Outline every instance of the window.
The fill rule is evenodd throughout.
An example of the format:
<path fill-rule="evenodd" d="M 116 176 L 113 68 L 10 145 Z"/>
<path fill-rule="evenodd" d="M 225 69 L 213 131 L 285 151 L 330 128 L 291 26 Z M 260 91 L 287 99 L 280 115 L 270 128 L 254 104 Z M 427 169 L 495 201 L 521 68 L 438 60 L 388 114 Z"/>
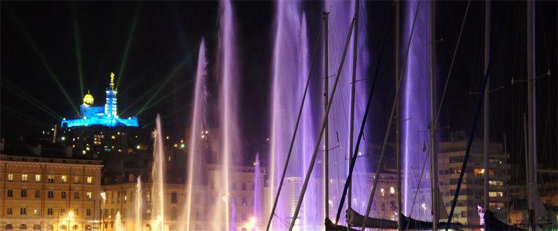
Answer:
<path fill-rule="evenodd" d="M 86 215 L 89 216 L 91 216 L 91 209 L 87 209 L 86 211 Z"/>
<path fill-rule="evenodd" d="M 247 205 L 247 201 L 246 198 L 243 197 L 242 200 L 242 205 L 245 206 Z"/>
<path fill-rule="evenodd" d="M 381 196 L 385 196 L 385 192 L 384 188 L 381 188 L 380 190 Z"/>
<path fill-rule="evenodd" d="M 41 191 L 37 190 L 35 192 L 35 198 L 40 198 L 40 192 Z"/>
<path fill-rule="evenodd" d="M 48 191 L 48 198 L 54 198 L 54 192 L 52 191 Z"/>
<path fill-rule="evenodd" d="M 66 192 L 61 192 L 61 198 L 64 199 L 67 197 Z"/>
<path fill-rule="evenodd" d="M 7 208 L 7 215 L 13 215 L 13 211 L 12 208 Z"/>
<path fill-rule="evenodd" d="M 395 190 L 394 187 L 390 187 L 390 195 L 394 196 L 393 195 L 395 194 Z"/>
<path fill-rule="evenodd" d="M 61 179 L 63 183 L 67 183 L 67 176 L 66 175 L 62 175 L 61 178 Z"/>
<path fill-rule="evenodd" d="M 79 192 L 74 192 L 74 199 L 80 199 L 80 195 Z"/>
<path fill-rule="evenodd" d="M 53 225 L 48 225 L 47 228 L 47 230 L 53 230 Z"/>
<path fill-rule="evenodd" d="M 24 224 L 21 224 L 19 227 L 20 230 L 26 230 L 27 228 L 28 227 Z"/>
<path fill-rule="evenodd" d="M 7 224 L 5 228 L 7 230 L 13 230 L 13 226 L 11 224 Z"/>
<path fill-rule="evenodd" d="M 171 202 L 172 204 L 176 204 L 178 200 L 177 195 L 177 193 L 176 192 L 172 192 L 171 197 Z"/>
<path fill-rule="evenodd" d="M 489 181 L 489 185 L 494 186 L 501 187 L 503 186 L 503 182 L 501 181 Z"/>
<path fill-rule="evenodd" d="M 242 183 L 242 190 L 247 190 L 246 183 Z"/>
<path fill-rule="evenodd" d="M 27 211 L 25 207 L 22 207 L 20 210 L 20 214 L 22 215 L 26 215 L 27 213 Z"/>
<path fill-rule="evenodd" d="M 41 230 L 41 229 L 40 225 L 36 224 L 33 226 L 33 230 Z"/>
<path fill-rule="evenodd" d="M 13 197 L 13 190 L 9 189 L 7 192 L 7 197 Z"/>
<path fill-rule="evenodd" d="M 22 174 L 22 182 L 27 182 L 28 180 L 28 175 L 26 174 Z"/>
<path fill-rule="evenodd" d="M 34 215 L 39 215 L 40 214 L 40 210 L 38 209 L 34 209 L 33 212 Z"/>
<path fill-rule="evenodd" d="M 489 197 L 503 197 L 503 192 L 489 192 Z"/>
<path fill-rule="evenodd" d="M 74 179 L 74 183 L 78 184 L 79 182 L 80 184 L 80 177 L 79 176 L 75 176 Z"/>
<path fill-rule="evenodd" d="M 36 182 L 40 182 L 41 180 L 41 175 L 35 175 L 35 180 Z"/>
<path fill-rule="evenodd" d="M 87 192 L 86 195 L 87 199 L 90 199 L 88 200 L 92 199 L 92 192 Z"/>
<path fill-rule="evenodd" d="M 93 180 L 93 177 L 89 176 L 88 176 L 86 180 L 88 184 L 92 184 Z"/>
<path fill-rule="evenodd" d="M 8 181 L 12 182 L 13 180 L 13 174 L 8 174 Z"/>
<path fill-rule="evenodd" d="M 22 189 L 21 192 L 21 196 L 22 198 L 26 198 L 27 196 L 27 189 Z"/>
<path fill-rule="evenodd" d="M 54 183 L 54 175 L 48 175 L 47 179 L 48 177 L 48 182 L 50 183 Z"/>
<path fill-rule="evenodd" d="M 47 211 L 48 216 L 49 215 L 53 215 L 53 208 L 48 208 Z"/>

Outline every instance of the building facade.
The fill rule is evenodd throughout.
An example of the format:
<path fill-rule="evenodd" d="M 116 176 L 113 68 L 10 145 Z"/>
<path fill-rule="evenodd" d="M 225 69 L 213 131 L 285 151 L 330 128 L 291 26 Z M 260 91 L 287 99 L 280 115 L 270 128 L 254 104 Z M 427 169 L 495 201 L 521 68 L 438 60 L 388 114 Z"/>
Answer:
<path fill-rule="evenodd" d="M 484 205 L 484 159 L 482 143 L 474 143 L 469 157 L 467 166 L 456 207 L 454 214 L 455 221 L 463 224 L 480 225 L 480 219 L 478 213 L 478 205 Z M 509 180 L 508 174 L 509 168 L 508 162 L 509 158 L 509 153 L 504 153 L 502 143 L 490 143 L 489 148 L 489 209 L 502 221 L 507 221 L 508 217 L 507 207 L 509 198 L 507 185 Z M 464 139 L 460 140 L 447 142 L 441 142 L 438 155 L 439 159 L 439 186 L 447 211 L 450 211 L 452 202 L 458 181 L 464 159 L 467 143 Z"/>
<path fill-rule="evenodd" d="M 165 212 L 164 216 L 152 212 L 157 205 L 155 199 L 151 182 L 141 182 L 141 199 L 140 216 L 138 216 L 137 203 L 138 190 L 137 183 L 112 184 L 104 186 L 105 199 L 102 205 L 101 231 L 116 231 L 118 220 L 122 221 L 120 227 L 128 231 L 151 231 L 156 230 L 160 223 L 159 217 L 165 217 L 165 230 L 185 230 L 186 223 L 187 185 L 181 184 L 165 183 L 164 189 L 164 202 Z M 254 182 L 255 168 L 251 166 L 232 166 L 230 176 L 231 181 L 230 198 L 234 204 L 234 223 L 237 231 L 250 230 L 256 225 L 260 227 L 264 224 L 262 219 L 255 217 L 262 217 L 263 207 L 260 215 L 255 215 L 255 204 L 264 205 L 264 194 L 264 187 L 256 188 Z M 214 209 L 219 208 L 216 203 L 222 203 L 222 199 L 217 196 L 221 187 L 213 180 L 220 170 L 219 165 L 207 165 L 207 180 L 204 185 L 193 185 L 193 202 L 191 210 L 191 218 L 190 230 L 200 231 L 205 230 L 211 230 L 213 219 Z M 261 169 L 260 181 L 264 182 L 265 170 Z M 141 217 L 141 221 L 137 222 L 136 217 Z M 257 197 L 260 201 L 254 201 Z M 137 224 L 141 224 L 138 230 Z M 255 196 L 259 193 L 260 197 Z M 150 178 L 146 176 L 141 178 Z"/>
<path fill-rule="evenodd" d="M 0 230 L 53 230 L 57 231 L 70 230 L 99 230 L 101 198 L 101 162 L 96 160 L 55 158 L 36 156 L 23 156 L 0 154 L 0 185 L 1 189 L 0 198 Z"/>

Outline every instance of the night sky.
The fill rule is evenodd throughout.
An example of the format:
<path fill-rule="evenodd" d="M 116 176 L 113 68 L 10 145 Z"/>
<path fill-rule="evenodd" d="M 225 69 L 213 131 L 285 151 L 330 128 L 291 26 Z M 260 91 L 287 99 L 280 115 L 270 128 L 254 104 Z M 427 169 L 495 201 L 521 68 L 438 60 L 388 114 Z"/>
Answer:
<path fill-rule="evenodd" d="M 157 112 L 163 115 L 166 133 L 183 137 L 184 129 L 188 127 L 198 47 L 203 37 L 206 41 L 211 69 L 218 38 L 218 2 L 182 1 L 178 2 L 1 2 L 1 136 L 10 139 L 20 136 L 38 137 L 42 131 L 59 122 L 56 117 L 72 118 L 75 114 L 70 101 L 79 109 L 82 99 L 79 76 L 81 64 L 84 91 L 91 90 L 97 104 L 104 102 L 104 89 L 108 85 L 110 72 L 117 74 L 119 112 L 125 111 L 124 116 L 132 116 L 144 109 L 139 115 L 140 125 L 146 125 L 149 130 Z M 523 155 L 523 128 L 522 114 L 526 112 L 526 84 L 512 80 L 526 80 L 525 25 L 525 2 L 515 1 L 508 2 L 496 1 L 493 5 L 492 18 L 493 70 L 491 79 L 491 133 L 491 140 L 502 142 L 504 133 L 508 138 L 508 150 L 512 155 L 512 162 L 520 162 Z M 269 134 L 270 67 L 274 32 L 274 2 L 241 1 L 233 3 L 236 16 L 241 83 L 241 126 L 243 139 L 249 143 L 262 142 Z M 472 1 L 439 122 L 442 141 L 452 131 L 469 131 L 483 76 L 484 2 Z M 538 126 L 540 162 L 556 169 L 558 92 L 557 69 L 557 5 L 555 1 L 537 1 L 536 42 L 538 76 L 550 72 L 550 76 L 543 76 L 538 81 Z M 438 95 L 442 92 L 458 37 L 467 2 L 463 1 L 440 1 L 436 8 L 436 23 Z M 394 32 L 391 25 L 375 94 L 372 117 L 375 131 L 381 133 L 367 142 L 381 143 L 394 93 L 393 66 Z M 388 23 L 391 1 L 386 1 L 367 2 L 365 18 L 368 26 L 371 65 L 369 76 L 371 80 L 377 64 L 382 36 Z M 309 22 L 310 44 L 312 48 L 322 10 L 322 2 L 313 1 L 303 3 Z M 37 107 L 37 101 L 58 115 L 52 115 Z M 210 80 L 216 71 L 208 70 Z M 215 100 L 217 95 L 212 93 L 209 98 Z"/>

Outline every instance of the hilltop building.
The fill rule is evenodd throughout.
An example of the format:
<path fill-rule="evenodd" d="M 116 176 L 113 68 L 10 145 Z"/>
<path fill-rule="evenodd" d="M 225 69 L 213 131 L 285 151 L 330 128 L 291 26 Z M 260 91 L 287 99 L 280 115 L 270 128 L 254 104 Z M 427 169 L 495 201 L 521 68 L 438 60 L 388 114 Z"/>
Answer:
<path fill-rule="evenodd" d="M 117 90 L 114 86 L 114 73 L 111 73 L 111 81 L 109 85 L 106 89 L 106 103 L 102 106 L 94 106 L 94 98 L 89 92 L 84 96 L 83 103 L 80 107 L 80 118 L 67 120 L 63 120 L 61 123 L 61 128 L 96 126 L 115 127 L 119 126 L 124 127 L 138 127 L 137 117 L 130 117 L 126 119 L 120 118 L 117 112 Z"/>

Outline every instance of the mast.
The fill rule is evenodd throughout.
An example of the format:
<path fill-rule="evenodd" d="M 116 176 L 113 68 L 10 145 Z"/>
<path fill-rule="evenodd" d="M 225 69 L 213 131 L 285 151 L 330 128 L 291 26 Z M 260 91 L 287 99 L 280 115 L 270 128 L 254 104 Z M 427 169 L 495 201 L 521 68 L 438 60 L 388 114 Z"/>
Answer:
<path fill-rule="evenodd" d="M 356 0 L 355 9 L 354 21 L 353 56 L 353 66 L 351 92 L 351 105 L 350 110 L 349 141 L 349 148 L 348 159 L 350 160 L 353 152 L 354 144 L 354 128 L 355 106 L 356 79 L 357 66 L 358 44 L 358 25 L 359 7 L 360 1 Z M 349 185 L 348 197 L 347 200 L 348 209 L 351 210 L 352 204 L 352 179 Z M 351 230 L 350 229 L 350 224 L 347 225 L 347 231 Z M 350 169 L 350 162 L 349 160 L 348 165 Z"/>
<path fill-rule="evenodd" d="M 536 156 L 537 152 L 536 131 L 536 84 L 535 80 L 536 76 L 535 53 L 535 1 L 527 1 L 526 21 L 527 31 L 527 52 L 528 82 L 528 145 L 528 159 L 526 160 L 528 169 L 527 175 L 528 199 L 529 225 L 529 230 L 531 231 L 536 230 L 536 218 L 534 202 L 534 196 L 538 194 L 533 190 L 537 190 L 536 171 Z"/>
<path fill-rule="evenodd" d="M 401 186 L 401 165 L 402 161 L 401 156 L 401 109 L 400 98 L 396 98 L 396 112 L 395 116 L 396 120 L 396 129 L 395 133 L 396 137 L 396 152 L 397 186 L 397 196 L 396 201 L 397 205 L 398 225 L 398 231 L 402 230 L 400 216 L 402 213 L 402 207 L 401 209 L 402 202 L 401 197 L 402 193 Z M 400 71 L 399 69 L 400 65 L 399 61 L 400 49 L 400 0 L 395 0 L 395 56 L 395 79 L 396 91 L 399 92 Z"/>
<path fill-rule="evenodd" d="M 438 212 L 438 197 L 439 199 L 438 190 L 438 163 L 437 150 L 436 127 L 437 129 L 436 120 L 436 91 L 435 60 L 435 1 L 430 1 L 429 5 L 430 35 L 430 44 L 429 48 L 430 60 L 429 65 L 430 81 L 430 130 L 430 147 L 431 169 L 430 173 L 431 177 L 431 206 L 433 217 L 432 225 L 433 230 L 438 230 L 439 215 Z"/>
<path fill-rule="evenodd" d="M 325 218 L 329 218 L 329 130 L 328 117 L 326 117 L 325 125 L 324 144 L 325 148 L 324 153 L 324 197 L 325 199 L 324 203 L 325 207 L 324 208 Z M 324 102 L 324 113 L 328 112 L 327 111 L 328 99 L 329 85 L 328 87 L 329 75 L 328 69 L 329 67 L 328 59 L 329 39 L 329 12 L 324 12 L 325 41 L 324 43 L 325 47 L 324 48 L 325 52 L 324 59 Z"/>
<path fill-rule="evenodd" d="M 487 84 L 485 88 L 484 101 L 484 120 L 483 118 L 484 128 L 483 150 L 484 158 L 484 209 L 487 210 L 489 209 L 489 145 L 490 141 L 489 132 L 489 122 L 490 90 L 490 80 L 487 80 Z M 484 66 L 485 74 L 488 67 L 489 54 L 490 46 L 490 9 L 491 7 L 490 0 L 485 1 L 485 29 Z"/>

